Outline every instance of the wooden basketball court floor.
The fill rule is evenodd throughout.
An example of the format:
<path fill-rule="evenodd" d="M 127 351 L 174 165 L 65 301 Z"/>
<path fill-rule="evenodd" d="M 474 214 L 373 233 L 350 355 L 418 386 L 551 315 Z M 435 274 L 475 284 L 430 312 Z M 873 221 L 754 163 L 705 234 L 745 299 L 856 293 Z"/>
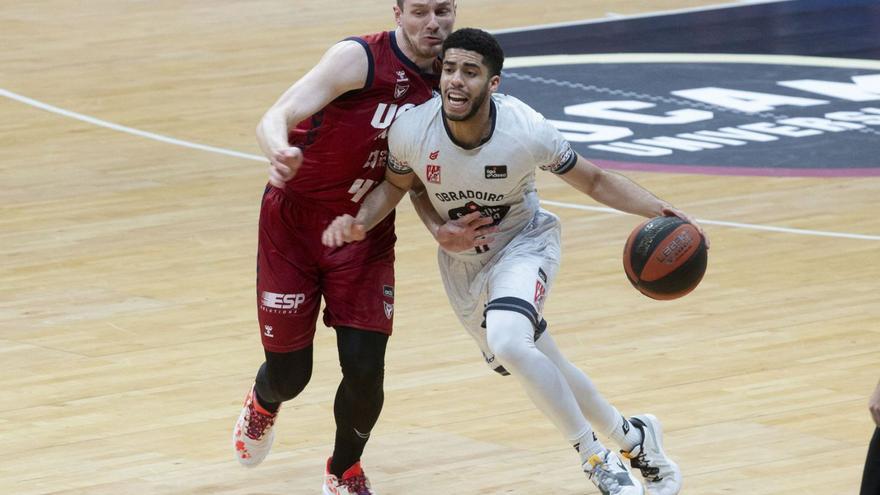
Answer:
<path fill-rule="evenodd" d="M 4 3 L 0 15 L 0 271 L 0 494 L 316 494 L 333 438 L 332 399 L 339 377 L 333 332 L 319 327 L 314 377 L 306 392 L 283 408 L 273 453 L 257 470 L 241 469 L 231 456 L 230 430 L 262 357 L 254 307 L 254 262 L 258 205 L 266 175 L 252 131 L 263 111 L 335 41 L 345 36 L 391 28 L 391 0 L 279 1 L 48 1 Z M 619 259 L 625 237 L 640 218 L 549 206 L 564 223 L 564 263 L 545 313 L 557 341 L 623 413 L 653 412 L 665 423 L 667 449 L 683 468 L 686 494 L 855 494 L 872 426 L 865 403 L 880 375 L 877 363 L 880 346 L 878 178 L 787 178 L 680 175 L 636 172 L 626 174 L 701 219 L 737 225 L 705 224 L 712 240 L 709 271 L 698 291 L 678 301 L 656 302 L 639 295 L 625 280 Z M 406 204 L 399 215 L 396 330 L 388 351 L 385 409 L 364 457 L 368 472 L 380 494 L 596 494 L 578 469 L 576 456 L 513 380 L 490 373 L 448 309 L 434 262 L 434 245 Z M 605 1 L 601 0 L 487 0 L 460 2 L 458 25 L 495 29 L 710 5 L 712 0 Z M 554 177 L 539 177 L 543 198 L 576 205 L 593 204 Z M 749 228 L 764 226 L 864 235 L 837 237 Z M 126 127 L 111 128 L 72 118 L 61 108 Z M 180 140 L 163 142 L 133 134 L 137 130 Z M 186 148 L 188 142 L 216 148 Z"/>

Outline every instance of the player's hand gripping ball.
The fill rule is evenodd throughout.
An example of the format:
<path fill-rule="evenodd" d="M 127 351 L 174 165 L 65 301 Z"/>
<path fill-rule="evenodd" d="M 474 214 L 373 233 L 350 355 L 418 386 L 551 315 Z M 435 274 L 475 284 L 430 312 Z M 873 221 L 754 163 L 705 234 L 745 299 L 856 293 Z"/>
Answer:
<path fill-rule="evenodd" d="M 647 220 L 634 229 L 628 238 L 624 249 L 623 262 L 626 275 L 633 286 L 643 294 L 654 299 L 665 300 L 680 298 L 694 290 L 703 278 L 707 265 L 707 248 L 705 240 L 698 229 L 693 225 L 680 218 L 672 216 L 662 216 Z"/>

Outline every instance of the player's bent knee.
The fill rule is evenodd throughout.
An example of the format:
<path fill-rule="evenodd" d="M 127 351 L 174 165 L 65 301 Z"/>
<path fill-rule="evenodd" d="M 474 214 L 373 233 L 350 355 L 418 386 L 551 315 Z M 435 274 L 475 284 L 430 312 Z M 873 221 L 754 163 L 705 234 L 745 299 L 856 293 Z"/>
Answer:
<path fill-rule="evenodd" d="M 384 360 L 388 337 L 386 334 L 345 327 L 336 327 L 337 332 L 339 359 L 343 375 L 343 385 L 353 392 L 359 394 L 381 393 L 384 379 Z"/>
<path fill-rule="evenodd" d="M 381 390 L 384 380 L 384 364 L 368 361 L 364 362 L 360 362 L 356 359 L 352 359 L 342 362 L 343 381 L 345 385 L 350 387 L 355 390 L 363 392 Z"/>
<path fill-rule="evenodd" d="M 534 351 L 534 326 L 531 319 L 520 311 L 506 307 L 496 307 L 488 307 L 486 315 L 487 329 L 487 339 L 490 349 L 501 362 L 515 368 L 518 362 L 522 361 L 529 353 Z"/>
<path fill-rule="evenodd" d="M 280 403 L 292 399 L 301 393 L 310 381 L 312 374 L 312 347 L 289 353 L 266 353 L 266 361 L 261 367 L 257 374 L 257 386 L 260 397 L 274 403 Z"/>

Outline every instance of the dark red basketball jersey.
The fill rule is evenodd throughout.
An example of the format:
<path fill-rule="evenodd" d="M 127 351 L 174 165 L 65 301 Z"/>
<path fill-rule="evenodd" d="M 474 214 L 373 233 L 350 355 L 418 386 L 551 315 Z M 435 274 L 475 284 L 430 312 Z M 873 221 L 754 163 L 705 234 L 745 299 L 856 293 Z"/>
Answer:
<path fill-rule="evenodd" d="M 395 118 L 407 110 L 430 99 L 439 81 L 439 76 L 426 74 L 403 54 L 398 45 L 394 31 L 347 38 L 358 42 L 365 48 L 369 61 L 369 70 L 364 88 L 341 95 L 316 114 L 298 124 L 289 134 L 289 144 L 303 148 L 303 164 L 293 179 L 286 184 L 285 193 L 298 202 L 303 200 L 319 205 L 333 216 L 345 213 L 355 215 L 362 199 L 374 186 L 383 180 L 387 155 L 387 130 Z"/>

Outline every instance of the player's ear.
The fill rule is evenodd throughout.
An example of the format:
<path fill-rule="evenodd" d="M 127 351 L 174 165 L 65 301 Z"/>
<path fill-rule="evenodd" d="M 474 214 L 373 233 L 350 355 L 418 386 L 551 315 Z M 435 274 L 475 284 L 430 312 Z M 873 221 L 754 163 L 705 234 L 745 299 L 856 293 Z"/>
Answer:
<path fill-rule="evenodd" d="M 396 4 L 394 6 L 393 4 L 393 9 L 395 20 L 396 25 L 399 26 L 401 25 L 401 21 L 402 11 L 400 7 Z"/>
<path fill-rule="evenodd" d="M 489 83 L 489 88 L 491 92 L 493 92 L 497 91 L 497 90 L 500 85 L 501 80 L 501 76 L 499 75 L 495 75 L 490 78 Z"/>

